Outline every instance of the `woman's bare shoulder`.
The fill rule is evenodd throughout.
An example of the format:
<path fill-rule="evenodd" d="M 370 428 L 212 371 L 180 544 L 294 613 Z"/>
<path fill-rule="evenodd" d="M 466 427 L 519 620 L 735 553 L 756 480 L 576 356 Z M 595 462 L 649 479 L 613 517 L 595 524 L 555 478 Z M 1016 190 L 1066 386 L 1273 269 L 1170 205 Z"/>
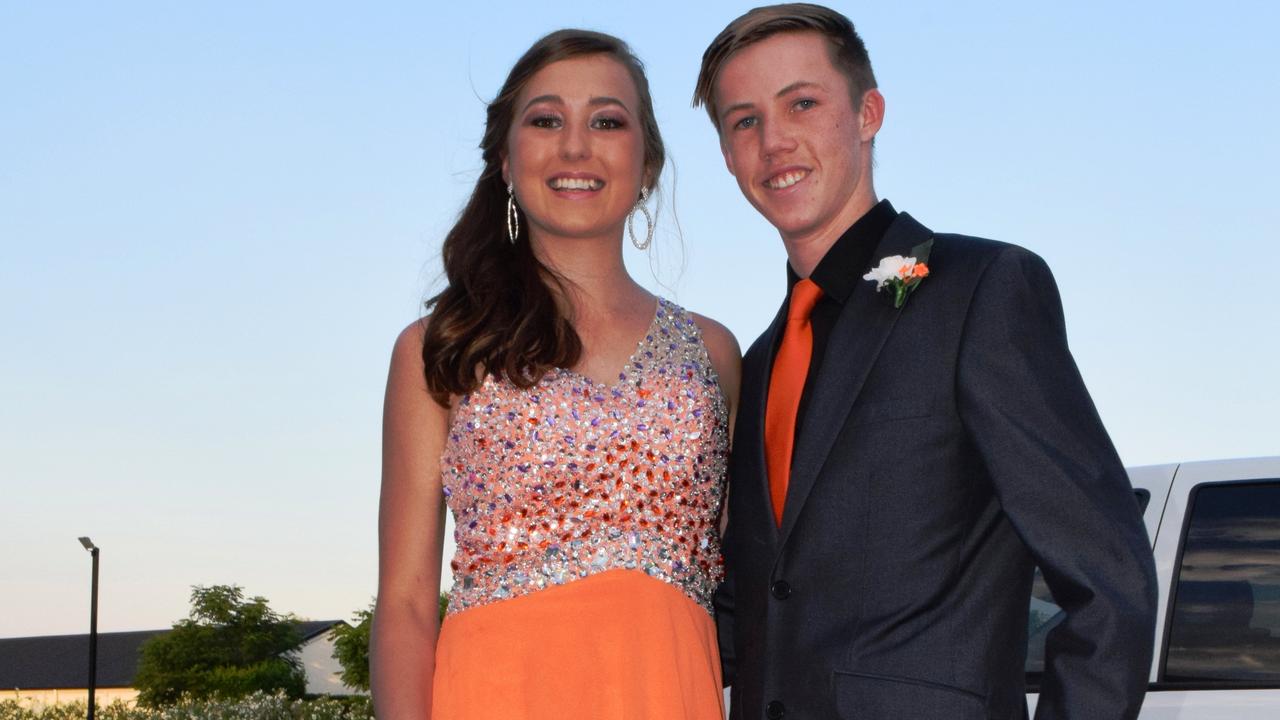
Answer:
<path fill-rule="evenodd" d="M 740 362 L 741 358 L 740 347 L 735 337 L 729 329 L 718 321 L 697 313 L 690 312 L 699 328 L 714 364 L 718 357 L 726 361 Z"/>
<path fill-rule="evenodd" d="M 741 350 L 736 338 L 729 329 L 717 321 L 697 313 L 690 312 L 701 333 L 712 364 L 720 378 L 722 388 L 729 398 L 731 407 L 736 407 L 741 371 Z"/>

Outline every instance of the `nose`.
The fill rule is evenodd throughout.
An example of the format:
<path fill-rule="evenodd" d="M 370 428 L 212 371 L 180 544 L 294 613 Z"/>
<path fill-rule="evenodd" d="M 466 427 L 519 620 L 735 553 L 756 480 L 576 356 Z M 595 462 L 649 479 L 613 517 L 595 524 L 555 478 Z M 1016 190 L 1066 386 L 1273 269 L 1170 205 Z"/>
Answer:
<path fill-rule="evenodd" d="M 566 123 L 562 130 L 560 152 L 563 159 L 568 160 L 581 160 L 590 156 L 590 143 L 589 130 L 585 127 L 581 127 L 576 123 Z"/>
<path fill-rule="evenodd" d="M 766 121 L 762 120 L 760 124 L 761 128 L 761 143 L 760 147 L 762 156 L 767 159 L 786 154 L 796 148 L 795 138 L 785 121 Z"/>

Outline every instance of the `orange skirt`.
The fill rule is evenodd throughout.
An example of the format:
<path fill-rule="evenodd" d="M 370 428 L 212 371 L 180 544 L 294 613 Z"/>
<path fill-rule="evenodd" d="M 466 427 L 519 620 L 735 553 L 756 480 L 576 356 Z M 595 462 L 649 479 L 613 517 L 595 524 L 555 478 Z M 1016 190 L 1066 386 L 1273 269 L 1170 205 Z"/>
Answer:
<path fill-rule="evenodd" d="M 721 678 L 714 623 L 709 614 L 675 587 L 637 571 L 613 570 L 523 596 L 476 607 L 446 617 L 438 640 L 431 720 L 518 720 L 582 718 L 609 720 L 646 720 L 651 719 L 724 720 Z"/>

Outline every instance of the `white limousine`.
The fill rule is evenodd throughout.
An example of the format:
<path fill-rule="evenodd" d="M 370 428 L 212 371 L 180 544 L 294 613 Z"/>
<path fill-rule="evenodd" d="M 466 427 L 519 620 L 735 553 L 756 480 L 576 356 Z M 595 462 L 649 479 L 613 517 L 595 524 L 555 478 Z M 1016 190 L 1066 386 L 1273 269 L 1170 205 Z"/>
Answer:
<path fill-rule="evenodd" d="M 1187 463 L 1130 468 L 1129 473 L 1152 542 L 1159 580 L 1159 610 L 1148 692 L 1140 720 L 1275 720 L 1280 717 L 1280 457 L 1265 458 Z M 1038 572 L 1030 612 L 1030 638 L 1027 661 L 1029 700 L 1033 712 L 1037 696 L 1034 691 L 1042 673 L 1045 636 L 1062 617 Z"/>

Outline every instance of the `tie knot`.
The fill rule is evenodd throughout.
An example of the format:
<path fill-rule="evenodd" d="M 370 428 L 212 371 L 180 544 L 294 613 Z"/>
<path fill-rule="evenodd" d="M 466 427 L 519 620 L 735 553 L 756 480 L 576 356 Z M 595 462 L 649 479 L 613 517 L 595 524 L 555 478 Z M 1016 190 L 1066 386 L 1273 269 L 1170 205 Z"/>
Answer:
<path fill-rule="evenodd" d="M 790 304 L 788 312 L 788 320 L 804 320 L 808 318 L 814 306 L 822 294 L 822 290 L 811 280 L 806 278 L 798 281 L 792 288 Z"/>

